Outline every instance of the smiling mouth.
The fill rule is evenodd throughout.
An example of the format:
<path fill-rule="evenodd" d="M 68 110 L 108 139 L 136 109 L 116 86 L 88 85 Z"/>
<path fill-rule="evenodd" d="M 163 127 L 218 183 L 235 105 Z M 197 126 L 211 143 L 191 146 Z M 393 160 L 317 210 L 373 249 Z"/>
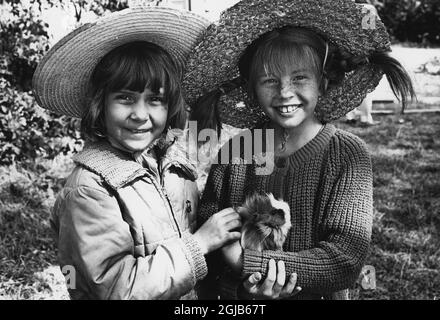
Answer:
<path fill-rule="evenodd" d="M 278 112 L 282 114 L 287 114 L 292 113 L 299 109 L 301 105 L 299 104 L 293 104 L 291 105 L 276 106 L 273 108 L 277 109 Z"/>
<path fill-rule="evenodd" d="M 141 134 L 146 133 L 150 131 L 149 129 L 142 129 L 144 130 L 136 129 L 126 129 L 130 132 L 134 134 Z"/>

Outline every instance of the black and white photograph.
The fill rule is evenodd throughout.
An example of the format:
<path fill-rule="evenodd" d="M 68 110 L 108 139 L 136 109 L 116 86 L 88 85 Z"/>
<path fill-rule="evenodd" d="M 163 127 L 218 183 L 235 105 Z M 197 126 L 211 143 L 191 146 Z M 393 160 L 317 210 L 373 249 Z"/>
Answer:
<path fill-rule="evenodd" d="M 237 317 L 260 318 L 275 311 L 274 302 L 285 306 L 286 300 L 440 300 L 440 0 L 173 0 L 0 0 L 0 300 L 161 300 L 174 301 L 163 314 L 173 318 Z"/>

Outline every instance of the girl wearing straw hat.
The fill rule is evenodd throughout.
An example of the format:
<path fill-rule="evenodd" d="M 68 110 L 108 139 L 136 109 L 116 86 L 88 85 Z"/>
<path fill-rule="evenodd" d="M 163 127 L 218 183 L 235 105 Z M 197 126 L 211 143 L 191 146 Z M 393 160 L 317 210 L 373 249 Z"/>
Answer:
<path fill-rule="evenodd" d="M 274 153 L 275 170 L 265 175 L 257 173 L 258 162 L 246 163 L 247 159 L 243 159 L 242 164 L 218 162 L 211 167 L 199 209 L 200 223 L 206 221 L 211 215 L 224 208 L 240 206 L 247 196 L 255 192 L 270 193 L 288 203 L 291 211 L 292 227 L 281 252 L 266 250 L 260 252 L 242 248 L 239 241 L 214 253 L 208 260 L 219 266 L 216 271 L 210 268 L 209 286 L 219 290 L 214 294 L 229 298 L 236 297 L 273 298 L 285 297 L 280 284 L 291 274 L 297 274 L 297 285 L 303 289 L 294 299 L 347 298 L 348 289 L 354 285 L 367 256 L 371 235 L 373 209 L 371 160 L 365 143 L 355 135 L 338 129 L 329 122 L 341 117 L 361 103 L 365 96 L 375 88 L 384 74 L 405 105 L 407 96 L 413 96 L 414 92 L 409 77 L 398 61 L 388 56 L 390 49 L 389 37 L 382 22 L 349 0 L 243 0 L 222 14 L 218 23 L 209 27 L 202 41 L 191 54 L 183 84 L 192 112 L 192 119 L 198 121 L 198 128 L 219 128 L 223 122 L 236 127 L 261 129 L 274 134 L 274 149 L 265 151 Z M 256 272 L 261 273 L 240 286 L 236 279 Z M 276 265 L 280 274 L 267 269 Z M 232 276 L 231 269 L 239 272 L 236 277 Z M 258 280 L 264 276 L 266 281 L 262 284 Z"/>
<path fill-rule="evenodd" d="M 207 25 L 207 21 L 189 12 L 160 7 L 138 7 L 120 11 L 73 31 L 54 46 L 39 65 L 33 78 L 34 92 L 39 105 L 49 110 L 70 116 L 82 118 L 81 129 L 86 139 L 85 149 L 74 157 L 76 166 L 56 200 L 51 221 L 57 237 L 61 270 L 70 270 L 68 288 L 72 299 L 196 299 L 195 284 L 208 273 L 204 255 L 229 241 L 237 239 L 241 233 L 232 230 L 240 226 L 239 215 L 230 209 L 221 210 L 196 231 L 195 217 L 198 200 L 195 166 L 189 160 L 180 140 L 183 136 L 184 110 L 180 87 L 180 80 L 186 57 Z"/>

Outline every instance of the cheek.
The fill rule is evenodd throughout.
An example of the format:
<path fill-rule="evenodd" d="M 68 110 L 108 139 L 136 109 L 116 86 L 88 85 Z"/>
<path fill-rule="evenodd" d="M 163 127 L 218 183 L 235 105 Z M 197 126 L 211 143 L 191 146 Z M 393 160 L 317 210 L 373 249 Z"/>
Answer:
<path fill-rule="evenodd" d="M 272 99 L 274 95 L 272 91 L 272 90 L 267 89 L 265 88 L 257 87 L 255 90 L 255 97 L 257 101 L 261 106 L 265 107 L 267 103 L 269 103 Z"/>
<path fill-rule="evenodd" d="M 159 108 L 154 108 L 154 109 L 150 111 L 150 116 L 153 122 L 156 127 L 156 129 L 160 129 L 162 131 L 164 130 L 166 125 L 168 113 L 168 107 L 163 107 Z"/>
<path fill-rule="evenodd" d="M 110 128 L 111 125 L 117 122 L 118 122 L 119 118 L 121 117 L 120 112 L 117 107 L 113 104 L 109 103 L 110 104 L 106 104 L 105 111 L 105 123 L 107 128 Z"/>

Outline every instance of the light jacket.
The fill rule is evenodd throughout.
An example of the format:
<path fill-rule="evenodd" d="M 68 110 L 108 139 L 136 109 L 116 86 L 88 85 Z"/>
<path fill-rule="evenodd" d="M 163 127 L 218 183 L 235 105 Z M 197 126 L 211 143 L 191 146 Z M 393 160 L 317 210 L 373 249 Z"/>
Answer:
<path fill-rule="evenodd" d="M 197 299 L 194 289 L 196 282 L 206 276 L 207 270 L 205 259 L 192 235 L 196 226 L 196 216 L 198 201 L 198 192 L 195 180 L 197 176 L 195 168 L 188 160 L 178 143 L 173 143 L 170 147 L 166 146 L 157 167 L 146 157 L 139 157 L 144 160 L 143 165 L 135 161 L 133 156 L 116 149 L 106 142 L 87 144 L 83 151 L 74 157 L 76 166 L 58 197 L 52 212 L 51 223 L 57 235 L 59 264 L 62 270 L 69 270 L 67 285 L 72 299 Z"/>

